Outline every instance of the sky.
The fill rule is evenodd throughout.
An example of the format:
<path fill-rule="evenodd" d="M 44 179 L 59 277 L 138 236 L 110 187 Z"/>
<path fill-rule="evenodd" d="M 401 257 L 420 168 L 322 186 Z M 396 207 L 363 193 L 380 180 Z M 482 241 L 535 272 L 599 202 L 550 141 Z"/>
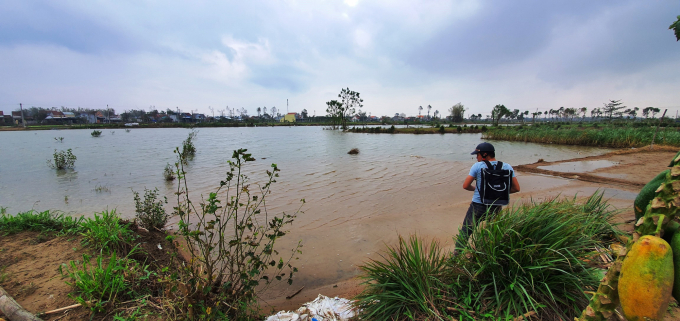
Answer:
<path fill-rule="evenodd" d="M 276 107 L 279 111 L 300 112 L 305 108 L 310 115 L 325 116 L 326 102 L 335 99 L 343 87 L 359 92 L 364 101 L 362 110 L 371 115 L 418 114 L 418 106 L 445 114 L 452 105 L 461 102 L 470 114 L 488 114 L 497 103 L 512 109 L 543 111 L 562 107 L 597 108 L 612 100 L 620 100 L 627 106 L 668 108 L 673 117 L 680 108 L 680 46 L 669 27 L 680 13 L 680 1 L 592 0 L 441 1 L 385 0 L 320 0 L 220 1 L 124 0 L 56 1 L 4 0 L 0 10 L 0 109 L 6 113 L 22 106 L 89 108 L 114 108 L 118 113 L 131 109 L 168 109 L 219 115 L 222 110 L 244 108 L 253 116 L 258 107 Z"/>

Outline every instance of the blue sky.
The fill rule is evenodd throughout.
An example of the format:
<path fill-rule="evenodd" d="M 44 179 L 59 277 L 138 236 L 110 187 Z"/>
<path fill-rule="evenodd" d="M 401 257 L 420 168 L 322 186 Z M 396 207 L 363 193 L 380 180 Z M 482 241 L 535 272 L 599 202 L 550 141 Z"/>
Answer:
<path fill-rule="evenodd" d="M 342 87 L 361 92 L 365 111 L 373 115 L 418 114 L 418 106 L 430 106 L 444 114 L 454 103 L 462 102 L 470 113 L 487 114 L 495 104 L 504 104 L 511 109 L 539 111 L 562 107 L 600 107 L 610 99 L 620 99 L 628 106 L 668 108 L 673 116 L 680 106 L 680 44 L 668 28 L 680 13 L 680 1 L 466 1 L 339 0 L 315 1 L 52 1 L 4 0 L 0 12 L 0 110 L 7 112 L 23 106 L 105 108 L 107 104 L 117 110 L 158 108 L 209 113 L 228 108 L 245 108 L 253 115 L 257 107 L 285 109 L 288 98 L 290 112 L 307 109 L 310 114 L 325 115 L 325 102 L 336 98 Z"/>

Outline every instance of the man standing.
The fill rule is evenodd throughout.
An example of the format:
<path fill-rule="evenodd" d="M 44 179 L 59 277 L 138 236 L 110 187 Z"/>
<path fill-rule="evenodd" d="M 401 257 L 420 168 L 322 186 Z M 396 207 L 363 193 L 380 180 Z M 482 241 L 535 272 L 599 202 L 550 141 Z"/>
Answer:
<path fill-rule="evenodd" d="M 495 158 L 495 150 L 492 144 L 484 142 L 478 145 L 471 155 L 476 155 L 477 161 L 471 168 L 469 174 L 466 178 L 463 184 L 463 189 L 474 192 L 472 201 L 468 209 L 461 229 L 459 233 L 456 245 L 457 250 L 463 248 L 466 243 L 469 236 L 476 227 L 479 222 L 491 218 L 501 210 L 501 205 L 507 205 L 510 193 L 515 193 L 520 191 L 520 186 L 518 182 L 514 171 L 509 164 L 497 161 Z M 508 184 L 503 183 L 503 177 L 506 177 Z M 494 183 L 490 181 L 497 179 L 499 183 Z M 471 185 L 473 181 L 477 181 L 475 185 Z M 501 166 L 497 166 L 500 162 Z"/>

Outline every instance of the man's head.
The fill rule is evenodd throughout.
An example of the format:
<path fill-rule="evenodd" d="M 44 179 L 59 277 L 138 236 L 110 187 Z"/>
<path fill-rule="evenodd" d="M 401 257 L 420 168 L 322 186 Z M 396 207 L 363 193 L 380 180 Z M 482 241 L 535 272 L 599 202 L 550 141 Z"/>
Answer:
<path fill-rule="evenodd" d="M 479 144 L 471 154 L 472 155 L 477 155 L 483 159 L 490 158 L 495 158 L 495 149 L 493 145 L 489 143 L 485 142 L 480 144 Z"/>

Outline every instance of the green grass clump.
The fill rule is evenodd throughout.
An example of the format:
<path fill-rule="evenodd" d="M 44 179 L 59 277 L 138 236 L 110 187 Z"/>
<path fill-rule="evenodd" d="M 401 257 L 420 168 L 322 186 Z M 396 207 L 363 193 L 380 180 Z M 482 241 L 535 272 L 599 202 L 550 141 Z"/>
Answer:
<path fill-rule="evenodd" d="M 31 211 L 20 213 L 14 216 L 7 214 L 4 210 L 0 215 L 0 234 L 9 235 L 15 234 L 23 231 L 56 232 L 64 234 L 76 234 L 81 231 L 80 226 L 84 218 L 75 218 L 67 216 L 60 212 L 54 211 L 47 211 L 39 212 L 31 210 Z"/>
<path fill-rule="evenodd" d="M 372 260 L 360 268 L 366 273 L 363 277 L 367 288 L 355 299 L 359 300 L 362 311 L 362 318 L 368 320 L 391 320 L 397 316 L 405 316 L 418 319 L 425 317 L 439 315 L 435 304 L 442 305 L 441 295 L 446 286 L 440 281 L 445 267 L 445 258 L 438 243 L 434 241 L 427 247 L 417 237 L 412 236 L 408 241 L 400 237 L 398 247 L 388 247 L 386 255 L 381 255 L 384 261 Z"/>
<path fill-rule="evenodd" d="M 110 256 L 107 263 L 104 257 L 100 254 L 96 257 L 96 261 L 91 265 L 91 256 L 83 254 L 83 262 L 72 261 L 59 267 L 59 272 L 70 280 L 65 283 L 74 287 L 75 293 L 68 296 L 83 305 L 90 308 L 93 313 L 106 311 L 108 307 L 112 307 L 118 301 L 134 297 L 134 288 L 138 281 L 147 280 L 153 272 L 148 271 L 148 266 L 140 264 L 134 260 L 127 258 L 134 252 L 134 248 L 128 255 L 128 257 L 118 258 L 115 253 Z"/>
<path fill-rule="evenodd" d="M 487 312 L 498 311 L 505 316 L 518 316 L 531 311 L 536 311 L 541 319 L 574 319 L 590 301 L 584 293 L 587 287 L 597 288 L 599 280 L 597 270 L 586 263 L 597 250 L 613 240 L 617 232 L 612 222 L 614 214 L 602 201 L 602 193 L 592 195 L 584 204 L 577 204 L 575 200 L 553 200 L 541 203 L 533 202 L 505 211 L 473 234 L 467 247 L 462 249 L 463 255 L 454 260 L 460 269 L 452 276 L 476 284 L 478 292 L 483 293 L 476 304 L 487 305 Z M 468 290 L 462 282 L 453 291 L 460 295 L 469 296 Z"/>
<path fill-rule="evenodd" d="M 95 213 L 93 218 L 84 219 L 81 223 L 83 231 L 81 234 L 84 237 L 82 241 L 84 245 L 90 246 L 96 250 L 102 250 L 108 253 L 114 252 L 123 253 L 130 249 L 135 237 L 134 233 L 129 228 L 129 223 L 124 223 L 114 210 L 110 211 L 106 210 L 98 214 L 99 213 Z"/>
<path fill-rule="evenodd" d="M 93 130 L 93 132 L 91 132 L 91 136 L 94 137 L 100 137 L 102 133 L 102 131 L 98 130 Z"/>
<path fill-rule="evenodd" d="M 415 237 L 408 242 L 401 239 L 399 248 L 389 248 L 382 262 L 372 261 L 362 267 L 367 287 L 357 298 L 365 316 L 369 319 L 387 320 L 404 318 L 469 319 L 511 319 L 532 311 L 536 312 L 540 320 L 574 319 L 589 302 L 584 290 L 597 288 L 602 272 L 592 264 L 599 259 L 599 250 L 608 246 L 619 234 L 613 222 L 615 213 L 602 198 L 602 193 L 595 193 L 583 203 L 577 202 L 575 198 L 528 203 L 505 210 L 473 232 L 466 246 L 460 249 L 457 256 L 443 254 L 434 242 L 427 251 Z"/>
<path fill-rule="evenodd" d="M 60 151 L 55 150 L 53 154 L 53 161 L 48 159 L 48 165 L 50 168 L 62 170 L 65 169 L 72 169 L 74 166 L 77 158 L 72 152 L 70 148 L 65 151 L 62 150 Z"/>

